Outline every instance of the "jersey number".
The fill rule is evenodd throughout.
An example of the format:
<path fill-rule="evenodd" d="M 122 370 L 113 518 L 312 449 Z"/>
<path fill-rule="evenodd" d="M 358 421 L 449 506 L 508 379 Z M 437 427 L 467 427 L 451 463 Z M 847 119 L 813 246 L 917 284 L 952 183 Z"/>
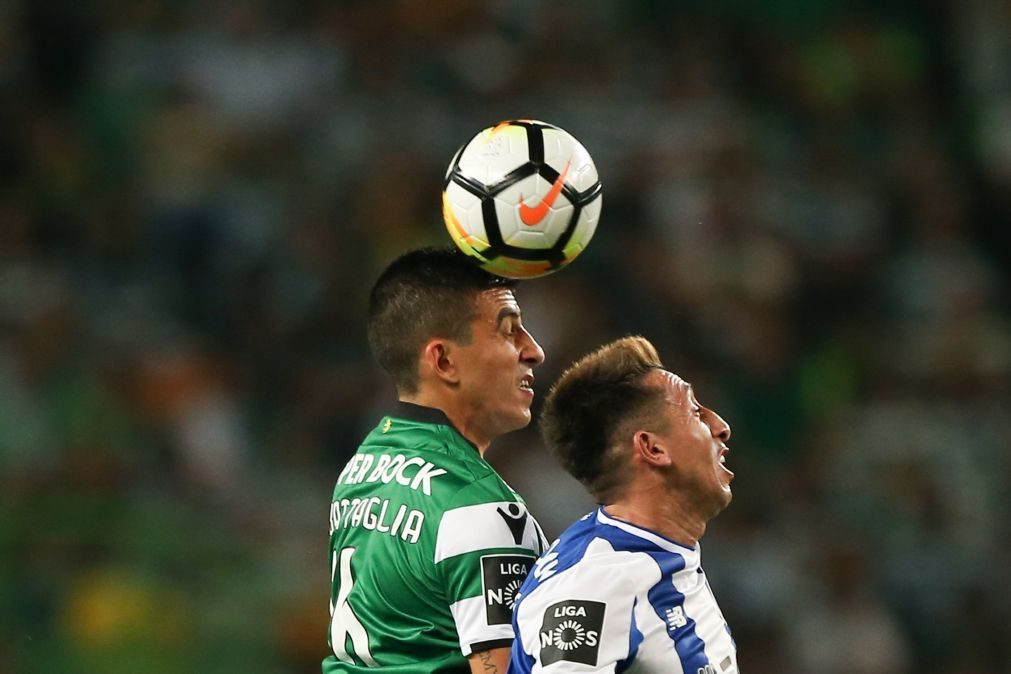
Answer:
<path fill-rule="evenodd" d="M 354 582 L 351 565 L 351 559 L 357 548 L 347 547 L 333 553 L 332 562 L 332 581 L 337 582 L 339 572 L 339 589 L 336 601 L 330 604 L 331 621 L 330 632 L 333 651 L 338 660 L 354 665 L 354 659 L 347 651 L 347 638 L 350 637 L 354 652 L 367 666 L 378 666 L 370 651 L 367 631 L 358 618 L 348 601 Z"/>

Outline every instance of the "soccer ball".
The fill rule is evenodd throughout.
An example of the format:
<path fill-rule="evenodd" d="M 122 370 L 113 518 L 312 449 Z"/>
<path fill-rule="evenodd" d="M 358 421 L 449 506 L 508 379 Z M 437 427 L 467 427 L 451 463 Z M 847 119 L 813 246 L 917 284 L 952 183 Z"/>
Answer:
<path fill-rule="evenodd" d="M 511 120 L 482 130 L 461 148 L 452 159 L 445 177 L 443 196 L 443 215 L 450 236 L 461 250 L 474 258 L 489 272 L 512 278 L 531 278 L 551 273 L 567 265 L 584 250 L 595 232 L 602 205 L 602 189 L 594 163 L 586 149 L 571 135 L 559 127 L 533 120 Z"/>

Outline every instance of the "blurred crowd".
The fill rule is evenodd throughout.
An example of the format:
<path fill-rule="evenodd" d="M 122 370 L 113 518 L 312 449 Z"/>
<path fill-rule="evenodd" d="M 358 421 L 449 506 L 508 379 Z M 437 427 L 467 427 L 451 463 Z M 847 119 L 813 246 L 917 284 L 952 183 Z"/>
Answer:
<path fill-rule="evenodd" d="M 439 212 L 440 181 L 455 149 L 478 130 L 508 117 L 539 118 L 570 130 L 594 155 L 604 186 L 603 218 L 590 248 L 564 272 L 520 285 L 525 322 L 548 353 L 535 385 L 541 395 L 570 360 L 621 334 L 642 333 L 731 425 L 735 499 L 702 540 L 707 568 L 749 674 L 1009 674 L 1011 668 L 1011 383 L 1011 5 L 999 0 L 913 2 L 583 0 L 220 2 L 5 0 L 0 12 L 0 672 L 316 672 L 325 651 L 329 578 L 327 513 L 332 481 L 395 395 L 368 353 L 363 324 L 368 287 L 382 266 L 411 246 L 448 243 Z M 489 455 L 553 537 L 594 504 L 556 467 L 533 428 L 502 438 Z"/>

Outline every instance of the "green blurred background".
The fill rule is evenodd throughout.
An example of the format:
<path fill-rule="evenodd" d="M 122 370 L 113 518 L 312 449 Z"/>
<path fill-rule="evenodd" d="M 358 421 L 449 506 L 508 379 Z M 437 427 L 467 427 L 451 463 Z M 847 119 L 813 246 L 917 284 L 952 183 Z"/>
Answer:
<path fill-rule="evenodd" d="M 477 130 L 509 117 L 540 118 L 571 131 L 593 154 L 605 187 L 602 221 L 590 249 L 564 272 L 520 286 L 526 324 L 548 352 L 536 386 L 541 395 L 569 360 L 623 333 L 643 333 L 734 429 L 735 504 L 712 523 L 703 543 L 708 571 L 749 674 L 1006 674 L 1010 672 L 1011 460 L 1011 6 L 1006 0 L 686 2 L 631 0 L 204 2 L 0 0 L 0 672 L 190 672 L 259 674 L 315 671 L 325 653 L 328 593 L 327 512 L 331 485 L 347 457 L 395 395 L 366 352 L 363 319 L 367 290 L 381 267 L 410 246 L 449 242 L 439 218 L 441 179 L 454 150 Z M 496 442 L 489 457 L 526 498 L 551 537 L 593 505 L 546 455 L 534 428 Z"/>

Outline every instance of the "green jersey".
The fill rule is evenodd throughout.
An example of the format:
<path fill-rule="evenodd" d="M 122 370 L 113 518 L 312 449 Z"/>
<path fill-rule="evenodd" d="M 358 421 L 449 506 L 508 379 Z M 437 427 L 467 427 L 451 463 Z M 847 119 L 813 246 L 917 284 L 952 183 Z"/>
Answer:
<path fill-rule="evenodd" d="M 400 402 L 394 415 L 385 417 L 367 437 L 338 477 L 330 510 L 330 549 L 332 578 L 329 641 L 332 653 L 323 662 L 323 674 L 379 671 L 406 674 L 470 672 L 466 655 L 512 644 L 511 611 L 517 591 L 535 559 L 547 546 L 543 533 L 521 499 L 438 410 Z"/>

